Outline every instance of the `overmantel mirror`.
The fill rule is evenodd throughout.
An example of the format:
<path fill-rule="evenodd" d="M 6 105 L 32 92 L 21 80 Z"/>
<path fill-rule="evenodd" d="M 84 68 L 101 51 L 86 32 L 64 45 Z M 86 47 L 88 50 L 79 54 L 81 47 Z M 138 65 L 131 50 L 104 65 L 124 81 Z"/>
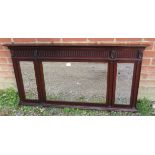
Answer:
<path fill-rule="evenodd" d="M 25 105 L 33 105 L 69 107 L 78 107 L 96 109 L 117 110 L 136 111 L 136 105 L 139 83 L 142 59 L 145 45 L 99 45 L 62 45 L 40 44 L 10 44 L 5 46 L 7 46 L 11 52 L 14 69 L 20 100 L 20 104 Z"/>

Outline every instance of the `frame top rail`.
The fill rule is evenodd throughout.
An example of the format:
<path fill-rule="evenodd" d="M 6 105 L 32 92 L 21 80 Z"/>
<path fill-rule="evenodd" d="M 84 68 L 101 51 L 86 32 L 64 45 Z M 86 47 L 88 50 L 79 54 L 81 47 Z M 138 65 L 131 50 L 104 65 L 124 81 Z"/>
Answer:
<path fill-rule="evenodd" d="M 150 44 L 148 43 L 114 43 L 109 42 L 107 43 L 15 43 L 5 44 L 3 45 L 9 47 L 7 48 L 18 47 L 45 47 L 60 46 L 66 46 L 81 47 L 94 47 L 92 46 L 97 47 L 142 47 L 144 48 L 150 46 Z"/>

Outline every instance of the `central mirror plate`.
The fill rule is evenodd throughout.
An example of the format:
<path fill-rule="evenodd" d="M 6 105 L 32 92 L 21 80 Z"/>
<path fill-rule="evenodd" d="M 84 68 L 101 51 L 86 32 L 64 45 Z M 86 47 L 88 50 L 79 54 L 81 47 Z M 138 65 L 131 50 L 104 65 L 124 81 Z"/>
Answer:
<path fill-rule="evenodd" d="M 67 101 L 91 103 L 99 103 L 104 104 L 106 103 L 107 83 L 107 71 L 108 65 L 107 63 L 89 62 L 42 62 L 43 66 L 45 85 L 46 94 L 46 98 L 47 100 L 58 101 Z"/>

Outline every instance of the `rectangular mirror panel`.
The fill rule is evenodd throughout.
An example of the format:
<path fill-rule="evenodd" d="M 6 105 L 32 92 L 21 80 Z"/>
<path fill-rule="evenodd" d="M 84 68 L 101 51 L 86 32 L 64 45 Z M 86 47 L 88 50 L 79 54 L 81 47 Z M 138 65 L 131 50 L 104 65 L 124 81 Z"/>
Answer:
<path fill-rule="evenodd" d="M 102 104 L 106 103 L 107 81 L 107 70 L 108 64 L 106 63 L 84 62 L 43 62 L 44 78 L 45 82 L 46 96 L 47 100 L 69 101 L 82 102 L 102 103 Z"/>
<path fill-rule="evenodd" d="M 130 104 L 130 100 L 132 84 L 133 74 L 134 64 L 132 63 L 117 63 L 117 69 L 116 82 L 115 99 L 115 104 L 119 104 L 122 105 L 120 104 L 128 105 Z"/>
<path fill-rule="evenodd" d="M 20 61 L 20 64 L 22 76 L 24 86 L 25 94 L 26 99 L 38 99 L 38 93 L 37 88 L 35 75 L 34 66 L 33 62 L 29 61 Z"/>

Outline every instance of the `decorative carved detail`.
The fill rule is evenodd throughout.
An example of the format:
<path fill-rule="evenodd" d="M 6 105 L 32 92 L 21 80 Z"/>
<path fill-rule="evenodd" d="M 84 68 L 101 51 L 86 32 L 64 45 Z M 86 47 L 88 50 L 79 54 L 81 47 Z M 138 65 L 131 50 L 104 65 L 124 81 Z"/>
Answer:
<path fill-rule="evenodd" d="M 116 57 L 116 51 L 114 50 L 112 50 L 110 54 L 110 58 L 113 59 L 117 58 Z"/>
<path fill-rule="evenodd" d="M 13 51 L 11 51 L 11 55 L 13 59 L 15 56 L 15 52 Z"/>
<path fill-rule="evenodd" d="M 143 55 L 143 54 L 142 50 L 138 50 L 138 54 L 137 58 L 140 59 L 142 59 Z"/>
<path fill-rule="evenodd" d="M 37 58 L 38 56 L 38 51 L 36 49 L 34 52 L 34 57 Z"/>

